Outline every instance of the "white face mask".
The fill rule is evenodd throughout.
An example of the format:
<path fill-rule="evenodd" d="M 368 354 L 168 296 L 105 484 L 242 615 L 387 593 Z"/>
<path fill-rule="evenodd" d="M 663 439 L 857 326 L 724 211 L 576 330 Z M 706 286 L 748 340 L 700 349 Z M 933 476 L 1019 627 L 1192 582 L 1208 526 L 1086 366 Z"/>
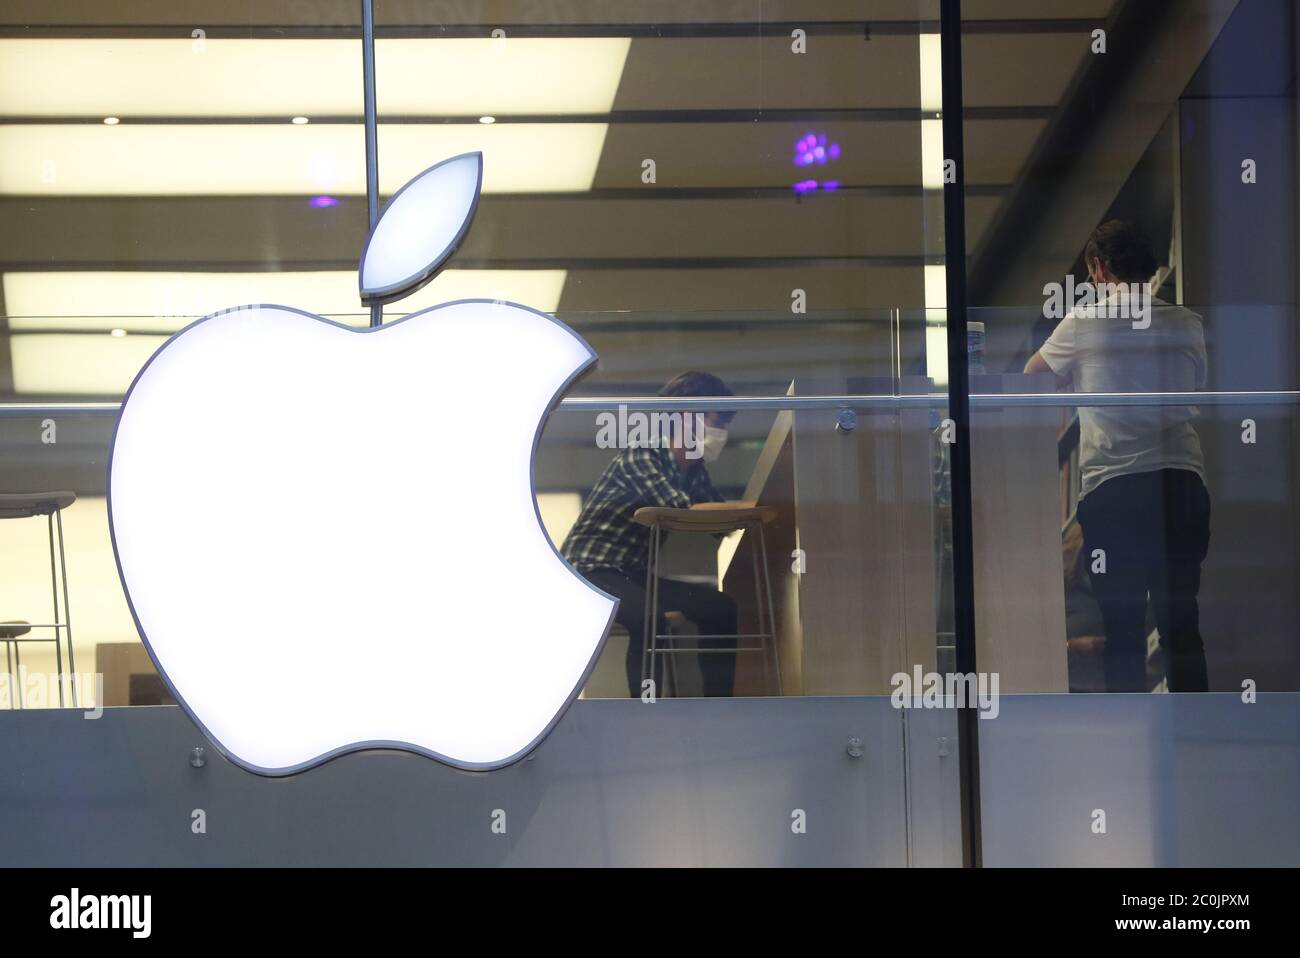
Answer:
<path fill-rule="evenodd" d="M 728 430 L 721 428 L 706 426 L 703 439 L 701 441 L 700 446 L 703 458 L 707 462 L 713 462 L 717 460 L 726 444 L 728 436 Z"/>

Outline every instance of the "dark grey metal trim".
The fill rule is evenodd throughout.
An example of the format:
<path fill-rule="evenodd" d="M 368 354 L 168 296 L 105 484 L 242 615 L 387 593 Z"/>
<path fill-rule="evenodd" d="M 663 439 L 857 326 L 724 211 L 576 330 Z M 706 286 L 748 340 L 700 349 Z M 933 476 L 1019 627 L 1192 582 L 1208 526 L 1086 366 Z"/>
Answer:
<path fill-rule="evenodd" d="M 1126 393 L 982 394 L 971 395 L 972 404 L 984 407 L 1015 406 L 1047 406 L 1068 407 L 1176 405 L 1217 406 L 1248 405 L 1291 405 L 1300 403 L 1300 391 L 1292 390 Z"/>
<path fill-rule="evenodd" d="M 732 123 L 778 122 L 783 123 L 874 121 L 911 122 L 933 117 L 933 113 L 916 107 L 776 109 L 741 107 L 728 109 L 676 109 L 614 110 L 604 113 L 496 114 L 496 123 L 558 124 L 592 123 L 611 124 Z M 283 125 L 286 117 L 259 115 L 217 115 L 191 116 L 122 114 L 121 125 Z M 1052 107 L 1038 105 L 973 106 L 963 111 L 964 118 L 971 121 L 1006 119 L 1048 119 L 1055 113 Z M 90 115 L 18 116 L 0 116 L 0 125 L 103 125 L 103 117 Z M 385 114 L 384 124 L 479 125 L 479 115 L 415 114 Z M 329 114 L 311 117 L 312 125 L 356 124 L 364 121 L 364 116 L 345 114 Z"/>
<path fill-rule="evenodd" d="M 650 271 L 666 269 L 705 269 L 834 268 L 875 266 L 912 268 L 924 265 L 938 265 L 934 256 L 910 255 L 723 257 L 699 258 L 657 257 L 459 258 L 454 265 L 458 269 L 536 269 Z M 190 262 L 154 261 L 134 261 L 120 271 L 194 271 Z M 284 268 L 283 263 L 269 269 L 267 260 L 241 261 L 227 260 L 222 265 L 226 271 L 277 272 Z M 351 268 L 351 262 L 330 259 L 294 262 L 292 269 L 307 271 L 315 269 L 339 270 Z M 60 263 L 61 271 L 96 271 L 105 269 L 106 260 L 67 260 Z M 49 271 L 48 260 L 7 260 L 6 271 Z"/>
<path fill-rule="evenodd" d="M 912 395 L 734 396 L 728 397 L 582 396 L 562 398 L 554 408 L 565 411 L 594 410 L 615 410 L 621 405 L 632 411 L 716 411 L 863 408 L 946 408 L 950 400 L 946 392 Z M 970 400 L 971 406 L 983 408 L 1014 407 L 1056 407 L 1067 408 L 1117 406 L 1181 405 L 1209 406 L 1300 405 L 1300 390 L 1272 390 L 1266 391 L 1145 393 L 1064 393 L 972 394 Z M 45 415 L 116 415 L 121 406 L 119 402 L 33 402 L 0 403 L 0 418 Z"/>
<path fill-rule="evenodd" d="M 367 246 L 379 219 L 378 205 L 379 195 L 377 144 L 377 119 L 373 0 L 361 0 L 363 65 L 363 98 L 365 133 L 368 226 Z M 363 291 L 362 302 L 370 307 L 370 327 L 379 327 L 383 321 L 382 301 L 368 302 Z"/>
<path fill-rule="evenodd" d="M 939 20 L 812 20 L 808 21 L 764 21 L 649 23 L 626 22 L 600 23 L 501 23 L 486 27 L 481 24 L 414 24 L 380 23 L 375 30 L 380 38 L 482 38 L 490 36 L 490 29 L 500 27 L 516 38 L 600 38 L 604 37 L 657 38 L 763 38 L 801 28 L 811 36 L 902 36 L 939 32 Z M 163 24 L 124 25 L 119 22 L 108 24 L 0 24 L 0 37 L 147 38 L 174 38 L 182 32 L 178 26 Z M 235 39 L 356 38 L 357 24 L 322 25 L 295 23 L 214 23 L 205 26 L 209 39 Z M 1046 17 L 1039 18 L 966 20 L 962 32 L 969 34 L 1030 34 L 1088 32 L 1105 24 L 1104 18 Z"/>

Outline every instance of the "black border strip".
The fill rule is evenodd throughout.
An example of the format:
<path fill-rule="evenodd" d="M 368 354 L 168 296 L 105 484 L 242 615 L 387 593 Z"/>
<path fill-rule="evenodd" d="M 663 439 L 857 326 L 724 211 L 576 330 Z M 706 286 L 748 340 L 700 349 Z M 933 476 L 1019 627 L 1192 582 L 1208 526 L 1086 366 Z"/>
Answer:
<path fill-rule="evenodd" d="M 648 23 L 644 22 L 483 23 L 379 23 L 375 29 L 378 38 L 490 38 L 492 29 L 504 29 L 509 36 L 523 38 L 600 38 L 629 37 L 634 39 L 765 38 L 800 28 L 810 36 L 861 36 L 865 42 L 876 36 L 908 36 L 935 32 L 941 24 L 932 20 L 849 20 L 761 21 Z M 0 37 L 95 38 L 103 37 L 160 38 L 189 37 L 190 23 L 82 24 L 9 22 L 0 24 Z M 356 39 L 362 25 L 358 23 L 311 24 L 297 23 L 208 23 L 202 25 L 208 39 Z M 1105 24 L 1103 17 L 1042 17 L 1013 19 L 972 19 L 962 26 L 964 33 L 1013 35 L 1088 32 Z"/>
<path fill-rule="evenodd" d="M 970 407 L 967 335 L 967 280 L 962 102 L 962 20 L 960 0 L 941 0 L 942 126 L 944 158 L 955 165 L 954 181 L 944 187 L 949 413 L 954 425 L 955 438 L 951 450 L 951 497 L 956 671 L 960 674 L 976 674 L 976 650 L 970 448 Z M 982 867 L 982 850 L 977 710 L 964 702 L 958 711 L 959 784 L 962 826 L 963 866 L 975 868 Z"/>
<path fill-rule="evenodd" d="M 613 110 L 603 113 L 494 114 L 496 124 L 652 124 L 789 123 L 803 125 L 818 122 L 915 122 L 935 116 L 929 111 L 910 106 L 904 107 L 819 107 L 810 109 L 737 107 L 729 108 Z M 119 125 L 185 126 L 204 125 L 286 125 L 289 115 L 216 114 L 187 116 L 119 113 Z M 972 106 L 962 111 L 968 121 L 990 121 L 1014 119 L 1051 119 L 1056 109 L 1047 104 Z M 385 113 L 382 122 L 386 125 L 480 125 L 479 114 L 411 114 Z M 0 115 L 0 124 L 12 126 L 46 125 L 103 125 L 103 115 Z M 365 117 L 352 114 L 327 114 L 309 117 L 314 125 L 355 125 L 365 121 Z"/>

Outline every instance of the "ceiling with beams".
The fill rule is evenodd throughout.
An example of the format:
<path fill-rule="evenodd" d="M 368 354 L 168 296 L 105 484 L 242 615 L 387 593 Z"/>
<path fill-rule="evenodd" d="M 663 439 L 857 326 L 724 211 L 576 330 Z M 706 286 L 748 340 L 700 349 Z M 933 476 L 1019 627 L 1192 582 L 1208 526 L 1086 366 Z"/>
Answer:
<path fill-rule="evenodd" d="M 484 196 L 472 231 L 447 271 L 414 301 L 388 307 L 393 314 L 478 292 L 557 311 L 592 341 L 603 361 L 586 383 L 599 392 L 641 392 L 685 365 L 705 364 L 753 388 L 825 383 L 908 368 L 942 375 L 926 359 L 925 321 L 941 323 L 942 223 L 939 186 L 937 2 L 824 2 L 814 12 L 794 2 L 512 3 L 453 5 L 417 0 L 376 3 L 380 181 L 385 194 L 440 157 L 475 148 L 485 153 Z M 0 391 L 22 397 L 113 397 L 163 336 L 229 298 L 285 301 L 353 322 L 365 321 L 349 283 L 365 234 L 360 45 L 356 3 L 24 2 L 0 10 L 0 241 L 5 345 Z M 1089 31 L 1111 14 L 1111 2 L 967 2 L 965 55 L 968 248 L 975 250 L 1088 53 Z M 839 152 L 826 166 L 797 167 L 797 142 L 811 134 Z M 791 313 L 794 290 L 803 290 L 808 311 Z M 806 33 L 805 53 L 791 50 L 796 28 Z"/>

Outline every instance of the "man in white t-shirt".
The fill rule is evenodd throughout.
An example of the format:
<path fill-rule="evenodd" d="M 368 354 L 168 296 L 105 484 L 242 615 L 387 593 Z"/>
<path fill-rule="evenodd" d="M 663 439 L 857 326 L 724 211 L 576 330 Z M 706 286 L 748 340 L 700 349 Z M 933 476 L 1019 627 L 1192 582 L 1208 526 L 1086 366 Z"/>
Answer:
<path fill-rule="evenodd" d="M 1149 597 L 1166 660 L 1169 691 L 1207 691 L 1208 683 L 1197 601 L 1202 563 L 1208 551 L 1210 508 L 1200 442 L 1192 423 L 1198 412 L 1194 406 L 1157 403 L 1080 407 L 1079 460 L 1082 485 L 1078 512 L 1095 595 L 1101 608 L 1106 634 L 1104 659 L 1107 691 L 1146 691 L 1146 617 Z M 1158 268 L 1151 251 L 1133 229 L 1118 220 L 1099 226 L 1084 249 L 1089 278 L 1099 292 L 1097 304 L 1074 308 L 1026 365 L 1026 373 L 1050 371 L 1078 392 L 1138 394 L 1197 391 L 1206 385 L 1206 355 L 1201 320 L 1194 312 L 1151 298 L 1148 281 Z"/>

